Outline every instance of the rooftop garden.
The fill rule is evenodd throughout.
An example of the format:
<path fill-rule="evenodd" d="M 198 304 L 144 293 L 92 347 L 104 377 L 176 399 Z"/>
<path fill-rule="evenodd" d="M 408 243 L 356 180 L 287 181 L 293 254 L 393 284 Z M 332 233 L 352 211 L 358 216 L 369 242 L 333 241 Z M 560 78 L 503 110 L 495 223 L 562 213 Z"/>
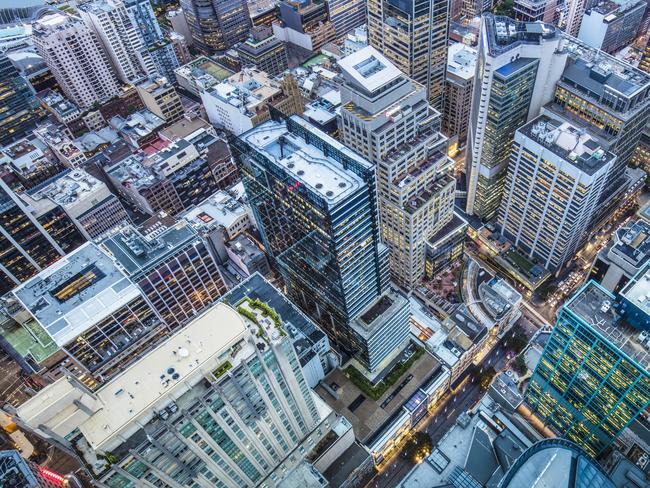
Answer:
<path fill-rule="evenodd" d="M 263 325 L 260 323 L 259 316 L 270 319 L 273 323 L 275 328 L 281 336 L 286 336 L 287 334 L 283 327 L 280 317 L 275 310 L 261 300 L 246 298 L 237 306 L 237 311 L 252 322 L 258 326 L 257 337 L 264 338 L 266 341 L 266 336 Z"/>

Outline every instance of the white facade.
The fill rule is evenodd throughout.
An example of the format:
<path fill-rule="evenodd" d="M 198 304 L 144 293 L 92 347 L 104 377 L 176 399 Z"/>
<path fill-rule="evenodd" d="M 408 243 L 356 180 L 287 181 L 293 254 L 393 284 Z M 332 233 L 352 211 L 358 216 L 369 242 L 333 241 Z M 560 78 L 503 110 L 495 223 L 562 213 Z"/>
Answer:
<path fill-rule="evenodd" d="M 44 16 L 33 24 L 33 41 L 38 52 L 48 66 L 67 97 L 78 106 L 84 108 L 116 96 L 120 93 L 120 87 L 111 65 L 97 37 L 79 18 L 58 13 Z"/>
<path fill-rule="evenodd" d="M 119 79 L 126 83 L 133 83 L 156 73 L 154 62 L 136 31 L 129 15 L 123 3 L 119 0 L 97 0 L 80 6 L 80 14 L 85 23 L 97 34 L 115 69 Z"/>

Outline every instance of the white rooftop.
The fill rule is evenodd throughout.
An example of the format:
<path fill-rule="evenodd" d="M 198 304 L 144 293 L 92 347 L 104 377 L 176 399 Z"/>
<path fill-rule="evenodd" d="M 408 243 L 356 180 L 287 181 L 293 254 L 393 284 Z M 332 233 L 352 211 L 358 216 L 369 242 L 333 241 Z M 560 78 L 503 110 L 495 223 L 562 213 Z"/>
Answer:
<path fill-rule="evenodd" d="M 395 66 L 382 54 L 372 46 L 367 46 L 338 61 L 339 66 L 343 72 L 349 76 L 360 86 L 372 92 L 378 89 L 397 78 L 403 76 L 402 72 Z"/>
<path fill-rule="evenodd" d="M 478 50 L 462 43 L 452 43 L 448 49 L 448 53 L 447 70 L 460 78 L 468 80 L 474 77 L 478 54 Z"/>
<path fill-rule="evenodd" d="M 222 190 L 215 193 L 194 207 L 182 214 L 183 218 L 191 222 L 195 227 L 206 228 L 210 229 L 218 225 L 222 225 L 227 228 L 248 215 L 246 208 L 225 191 Z"/>

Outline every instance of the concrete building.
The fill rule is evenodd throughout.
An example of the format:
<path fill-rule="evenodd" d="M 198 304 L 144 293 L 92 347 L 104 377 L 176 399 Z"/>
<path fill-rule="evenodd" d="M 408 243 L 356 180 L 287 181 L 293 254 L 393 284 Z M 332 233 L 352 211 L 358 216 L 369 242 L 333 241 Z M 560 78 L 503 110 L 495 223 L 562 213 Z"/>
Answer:
<path fill-rule="evenodd" d="M 437 111 L 442 112 L 444 107 L 445 77 L 447 58 L 449 1 L 416 0 L 409 2 L 392 2 L 388 0 L 369 0 L 368 5 L 368 43 L 379 51 L 411 79 L 424 86 L 430 103 Z"/>
<path fill-rule="evenodd" d="M 13 189 L 19 189 L 28 190 L 39 185 L 65 170 L 65 166 L 60 162 L 44 142 L 33 134 L 12 144 L 4 146 L 0 153 L 0 163 L 17 181 L 8 184 Z"/>
<path fill-rule="evenodd" d="M 115 463 L 98 462 L 98 482 L 109 487 L 114 484 L 137 485 L 143 480 L 175 486 L 205 485 L 231 488 L 245 486 L 283 486 L 283 480 L 339 421 L 337 415 L 314 394 L 308 386 L 296 353 L 281 320 L 274 322 L 262 314 L 263 309 L 249 299 L 239 306 L 241 313 L 223 303 L 217 304 L 157 347 L 146 352 L 120 375 L 95 392 L 88 391 L 69 378 L 62 378 L 19 407 L 17 414 L 18 420 L 47 438 L 78 449 L 89 459 L 97 459 L 95 453 L 112 453 Z M 168 470 L 170 462 L 183 468 Z M 134 464 L 142 467 L 136 471 L 131 468 Z"/>
<path fill-rule="evenodd" d="M 241 73 L 235 74 L 208 90 L 201 93 L 201 98 L 209 119 L 213 125 L 224 128 L 238 136 L 270 118 L 269 107 L 273 107 L 286 115 L 303 112 L 303 103 L 294 77 L 287 73 L 281 80 L 272 79 L 268 74 L 253 68 L 244 68 Z"/>
<path fill-rule="evenodd" d="M 204 54 L 209 55 L 219 52 L 223 52 L 230 48 L 237 43 L 245 40 L 252 24 L 246 0 L 228 0 L 216 3 L 204 0 L 181 0 L 180 5 L 192 36 L 192 44 Z"/>
<path fill-rule="evenodd" d="M 7 450 L 5 451 L 0 451 L 0 482 L 3 486 L 21 488 L 61 488 L 64 486 L 80 486 L 77 484 L 66 485 L 73 482 L 69 476 L 63 476 L 54 471 L 25 459 L 18 450 Z M 79 483 L 76 477 L 74 482 Z"/>
<path fill-rule="evenodd" d="M 171 9 L 166 11 L 165 16 L 169 21 L 172 27 L 173 32 L 180 34 L 185 40 L 188 46 L 191 46 L 193 43 L 193 38 L 186 18 L 182 10 L 180 9 Z"/>
<path fill-rule="evenodd" d="M 178 86 L 199 97 L 202 92 L 210 89 L 215 85 L 223 81 L 234 74 L 232 71 L 217 63 L 207 56 L 199 56 L 187 64 L 180 67 L 175 70 L 175 75 Z"/>
<path fill-rule="evenodd" d="M 255 273 L 259 273 L 263 276 L 271 276 L 271 271 L 268 260 L 264 252 L 246 235 L 241 234 L 222 245 L 229 262 L 236 266 L 240 273 L 248 277 Z"/>
<path fill-rule="evenodd" d="M 245 186 L 266 251 L 270 254 L 279 270 L 290 297 L 342 348 L 350 352 L 370 374 L 382 371 L 401 351 L 408 340 L 408 303 L 405 298 L 388 287 L 388 250 L 379 242 L 379 222 L 376 214 L 375 171 L 373 164 L 294 114 L 283 122 L 268 121 L 232 140 L 231 149 Z M 344 225 L 351 210 L 357 215 L 355 221 Z"/>
<path fill-rule="evenodd" d="M 367 46 L 368 44 L 368 35 L 367 24 L 363 24 L 356 28 L 355 28 L 353 32 L 348 33 L 344 41 L 343 48 L 343 54 L 347 56 Z"/>
<path fill-rule="evenodd" d="M 604 249 L 599 252 L 592 266 L 590 277 L 598 282 L 610 292 L 617 293 L 643 268 L 650 256 L 650 223 L 640 219 L 632 222 L 627 225 L 622 226 L 614 232 L 610 241 Z"/>
<path fill-rule="evenodd" d="M 478 287 L 478 294 L 481 300 L 480 305 L 494 321 L 494 327 L 496 335 L 502 336 L 521 316 L 522 295 L 509 285 L 507 281 L 500 277 L 494 277 L 488 281 L 480 283 Z"/>
<path fill-rule="evenodd" d="M 120 136 L 131 146 L 135 149 L 139 149 L 156 138 L 158 129 L 165 125 L 165 120 L 148 109 L 143 109 L 124 117 L 117 115 L 111 118 L 109 122 L 110 126 L 119 133 Z"/>
<path fill-rule="evenodd" d="M 105 51 L 108 55 L 119 79 L 123 82 L 134 84 L 146 77 L 154 74 L 156 69 L 148 50 L 144 45 L 122 1 L 118 0 L 94 0 L 79 6 L 80 15 L 89 29 L 93 30 L 101 42 Z"/>
<path fill-rule="evenodd" d="M 550 24 L 554 24 L 558 0 L 515 0 L 513 6 L 514 16 L 516 20 L 524 22 L 536 22 L 538 21 Z"/>
<path fill-rule="evenodd" d="M 342 0 L 327 0 L 327 5 L 329 13 L 329 18 L 333 25 L 337 40 L 345 39 L 347 35 L 353 32 L 357 28 L 366 24 L 366 2 L 362 0 L 354 0 L 350 1 Z"/>
<path fill-rule="evenodd" d="M 223 238 L 227 241 L 233 239 L 242 233 L 251 229 L 252 223 L 252 219 L 251 212 L 247 205 L 241 203 L 235 199 L 227 192 L 223 190 L 219 190 L 202 202 L 185 212 L 181 214 L 182 218 L 190 222 L 203 236 L 210 236 L 214 231 L 218 231 L 223 234 Z"/>
<path fill-rule="evenodd" d="M 476 49 L 461 43 L 455 43 L 449 46 L 445 86 L 446 90 L 444 110 L 442 122 L 442 130 L 450 139 L 455 138 L 458 150 L 466 146 L 472 101 L 473 85 L 475 74 L 477 57 L 478 53 Z"/>
<path fill-rule="evenodd" d="M 100 243 L 102 248 L 112 257 L 116 264 L 129 279 L 140 288 L 153 308 L 172 330 L 177 329 L 188 322 L 196 315 L 209 307 L 225 293 L 225 286 L 207 244 L 188 223 L 167 218 L 159 221 L 151 227 L 137 229 L 132 226 L 126 226 L 114 232 Z"/>
<path fill-rule="evenodd" d="M 557 273 L 572 259 L 588 237 L 589 227 L 607 181 L 607 177 L 617 157 L 606 150 L 578 126 L 554 120 L 542 115 L 518 129 L 515 134 L 497 225 L 502 233 L 530 258 L 536 258 L 549 271 Z"/>
<path fill-rule="evenodd" d="M 644 343 L 645 337 L 639 337 L 639 332 L 624 323 L 615 308 L 616 297 L 591 280 L 571 297 L 561 308 L 551 336 L 528 384 L 525 394 L 527 404 L 546 426 L 562 437 L 576 443 L 592 456 L 597 456 L 612 444 L 621 433 L 639 414 L 645 411 L 650 403 L 650 374 L 648 370 L 650 356 Z"/>
<path fill-rule="evenodd" d="M 377 166 L 377 188 L 382 241 L 389 247 L 391 275 L 394 281 L 403 288 L 410 290 L 420 282 L 425 274 L 426 242 L 453 218 L 455 181 L 452 175 L 452 162 L 447 156 L 447 140 L 440 132 L 440 114 L 429 105 L 425 87 L 410 79 L 373 47 L 367 47 L 339 61 L 344 81 L 341 87 L 341 131 L 344 143 L 364 156 Z"/>
<path fill-rule="evenodd" d="M 64 93 L 77 106 L 86 108 L 116 96 L 120 93 L 120 88 L 113 68 L 96 34 L 81 19 L 61 13 L 45 15 L 32 24 L 34 46 L 53 74 Z"/>
<path fill-rule="evenodd" d="M 73 170 L 68 169 L 42 185 L 30 191 L 30 196 L 36 200 L 48 199 L 63 209 L 87 240 L 91 240 L 101 236 L 115 227 L 131 222 L 122 204 L 105 184 L 82 169 L 77 168 Z"/>
<path fill-rule="evenodd" d="M 458 213 L 454 212 L 452 219 L 427 241 L 426 246 L 425 277 L 428 279 L 433 279 L 436 273 L 442 269 L 454 263 L 462 257 L 468 228 L 468 222 L 462 217 Z"/>
<path fill-rule="evenodd" d="M 336 33 L 328 11 L 328 4 L 323 0 L 282 0 L 279 5 L 281 23 L 273 23 L 273 30 L 277 38 L 311 51 L 319 51 L 322 46 L 336 40 Z"/>
<path fill-rule="evenodd" d="M 271 28 L 267 26 L 252 27 L 247 39 L 235 47 L 241 67 L 255 67 L 271 76 L 277 76 L 288 69 L 288 61 L 285 43 L 276 38 Z"/>
<path fill-rule="evenodd" d="M 630 1 L 617 3 L 609 0 L 605 0 L 590 8 L 585 11 L 577 37 L 593 48 L 612 54 L 630 44 L 635 40 L 647 6 L 646 1 Z"/>
<path fill-rule="evenodd" d="M 647 336 L 650 329 L 650 298 L 648 295 L 650 292 L 650 265 L 646 262 L 645 267 L 639 270 L 623 289 L 620 293 L 620 306 L 619 313 L 629 324 L 642 331 L 638 339 L 647 347 Z"/>
<path fill-rule="evenodd" d="M 184 112 L 181 100 L 172 84 L 164 77 L 156 76 L 149 78 L 137 85 L 138 94 L 147 109 L 154 114 L 162 119 L 169 124 L 177 121 L 183 117 Z"/>
<path fill-rule="evenodd" d="M 471 145 L 468 149 L 466 159 L 467 197 L 466 212 L 487 222 L 496 216 L 505 184 L 509 157 L 516 129 L 538 114 L 543 104 L 551 101 L 553 88 L 564 68 L 566 56 L 560 49 L 560 32 L 552 25 L 536 23 L 521 23 L 508 18 L 485 14 L 481 26 L 478 57 L 468 136 Z"/>

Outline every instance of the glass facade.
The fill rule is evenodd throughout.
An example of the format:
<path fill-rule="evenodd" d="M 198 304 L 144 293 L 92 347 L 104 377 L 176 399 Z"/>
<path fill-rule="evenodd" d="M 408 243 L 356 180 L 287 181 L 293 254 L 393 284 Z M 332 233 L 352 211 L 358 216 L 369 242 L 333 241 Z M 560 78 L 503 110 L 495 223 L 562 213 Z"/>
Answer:
<path fill-rule="evenodd" d="M 594 296 L 614 303 L 614 296 L 592 281 L 583 287 L 561 310 L 551 336 L 526 390 L 526 400 L 532 410 L 542 418 L 544 422 L 561 436 L 578 444 L 592 456 L 596 456 L 603 452 L 631 422 L 635 418 L 650 405 L 650 375 L 646 369 L 633 360 L 615 344 L 603 335 L 603 330 L 616 330 L 617 323 L 604 322 L 606 316 L 602 311 L 607 307 L 599 300 L 593 302 L 595 324 L 588 323 L 585 314 L 578 312 L 593 305 L 588 303 Z"/>
<path fill-rule="evenodd" d="M 44 114 L 28 83 L 21 77 L 6 55 L 0 53 L 0 98 L 3 108 L 0 112 L 0 144 L 4 145 L 15 139 L 25 136 L 27 132 L 35 127 L 36 122 L 40 120 Z"/>
<path fill-rule="evenodd" d="M 181 0 L 180 4 L 191 32 L 196 47 L 206 54 L 212 54 L 219 51 L 224 51 L 231 47 L 238 42 L 243 42 L 247 38 L 251 23 L 248 7 L 244 0 L 228 0 L 217 2 L 210 0 Z"/>
<path fill-rule="evenodd" d="M 220 378 L 211 375 L 175 402 L 173 413 L 164 419 L 157 417 L 112 453 L 120 459 L 101 481 L 103 486 L 114 488 L 136 488 L 146 481 L 148 486 L 161 486 L 203 488 L 207 486 L 215 487 L 274 486 L 277 475 L 273 472 L 282 463 L 295 458 L 294 451 L 314 430 L 321 420 L 311 392 L 307 385 L 291 342 L 285 340 L 262 351 L 257 350 Z"/>

